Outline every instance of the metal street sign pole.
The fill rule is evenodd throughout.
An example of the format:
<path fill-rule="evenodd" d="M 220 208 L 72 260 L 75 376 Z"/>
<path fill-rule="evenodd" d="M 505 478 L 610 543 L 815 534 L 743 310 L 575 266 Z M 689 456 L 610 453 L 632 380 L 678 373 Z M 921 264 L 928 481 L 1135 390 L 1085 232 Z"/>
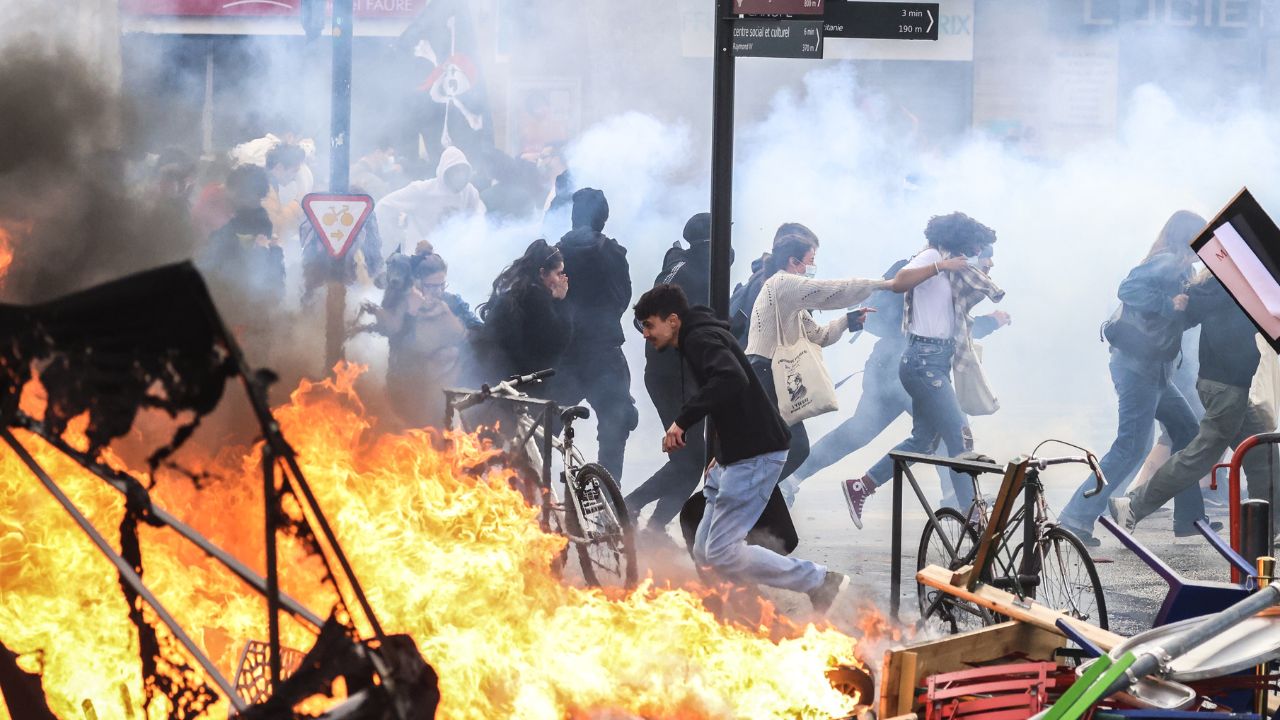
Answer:
<path fill-rule="evenodd" d="M 332 4 L 333 17 L 332 86 L 330 168 L 329 193 L 346 194 L 349 190 L 352 62 L 353 4 L 350 0 L 338 0 Z M 331 270 L 326 295 L 326 343 L 325 370 L 330 369 L 343 358 L 343 346 L 345 338 L 345 322 L 346 288 L 343 277 L 344 260 L 334 258 L 329 261 Z"/>
<path fill-rule="evenodd" d="M 734 30 L 734 0 L 715 0 L 716 6 L 715 46 L 713 60 L 713 114 L 711 171 L 711 195 L 710 210 L 712 218 L 709 298 L 710 304 L 717 318 L 727 319 L 729 315 L 730 281 L 730 266 L 732 254 L 731 227 L 735 73 L 735 57 L 732 49 Z M 708 416 L 705 429 L 707 439 L 705 464 L 709 464 L 713 456 L 711 437 L 715 431 Z"/>
<path fill-rule="evenodd" d="M 711 197 L 710 210 L 712 218 L 710 280 L 710 302 L 717 318 L 728 319 L 730 278 L 730 261 L 732 252 L 731 231 L 735 74 L 735 57 L 732 49 L 735 20 L 734 0 L 716 0 L 715 48 L 713 62 L 713 116 L 711 174 Z"/>

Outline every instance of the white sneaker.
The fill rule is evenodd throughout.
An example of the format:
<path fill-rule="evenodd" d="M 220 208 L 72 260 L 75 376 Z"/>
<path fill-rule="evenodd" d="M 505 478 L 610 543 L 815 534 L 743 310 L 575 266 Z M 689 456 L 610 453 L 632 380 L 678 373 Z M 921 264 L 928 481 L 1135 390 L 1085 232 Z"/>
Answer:
<path fill-rule="evenodd" d="M 1127 496 L 1121 496 L 1119 497 L 1112 497 L 1109 501 L 1109 511 L 1113 520 L 1119 524 L 1128 532 L 1132 533 L 1134 530 L 1138 521 L 1132 509 L 1132 500 Z"/>

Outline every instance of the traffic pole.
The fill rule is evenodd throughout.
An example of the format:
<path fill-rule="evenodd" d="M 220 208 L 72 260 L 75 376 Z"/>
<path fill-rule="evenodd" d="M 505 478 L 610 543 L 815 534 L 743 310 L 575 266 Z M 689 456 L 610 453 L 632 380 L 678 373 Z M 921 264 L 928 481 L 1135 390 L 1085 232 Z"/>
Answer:
<path fill-rule="evenodd" d="M 712 217 L 709 289 L 709 302 L 717 318 L 729 319 L 730 269 L 732 253 L 731 228 L 735 74 L 735 60 L 732 50 L 734 17 L 733 0 L 715 0 L 716 8 L 713 66 L 713 105 L 710 212 Z M 715 431 L 709 416 L 705 426 L 707 455 L 704 464 L 708 466 L 713 458 L 713 438 Z"/>
<path fill-rule="evenodd" d="M 710 303 L 717 317 L 727 320 L 729 311 L 730 265 L 732 254 L 731 234 L 735 72 L 735 61 L 732 50 L 734 17 L 733 0 L 716 0 L 715 46 L 713 64 L 713 114 L 711 172 L 711 196 L 710 211 L 712 217 L 710 279 Z"/>
<path fill-rule="evenodd" d="M 351 98 L 352 66 L 353 6 L 352 0 L 337 0 L 333 3 L 332 98 L 331 102 L 330 193 L 345 194 L 349 192 Z M 346 289 L 343 274 L 344 260 L 335 258 L 330 258 L 330 275 L 326 295 L 326 372 L 344 358 Z"/>

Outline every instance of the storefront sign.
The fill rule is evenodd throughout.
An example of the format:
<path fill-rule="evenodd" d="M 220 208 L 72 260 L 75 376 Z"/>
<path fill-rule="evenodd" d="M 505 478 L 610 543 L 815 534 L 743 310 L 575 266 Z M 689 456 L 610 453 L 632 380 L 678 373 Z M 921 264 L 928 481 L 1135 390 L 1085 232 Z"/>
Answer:
<path fill-rule="evenodd" d="M 121 0 L 121 12 L 127 15 L 153 17 L 291 17 L 299 15 L 300 0 Z M 427 4 L 428 0 L 351 0 L 356 18 L 408 18 L 417 15 Z"/>

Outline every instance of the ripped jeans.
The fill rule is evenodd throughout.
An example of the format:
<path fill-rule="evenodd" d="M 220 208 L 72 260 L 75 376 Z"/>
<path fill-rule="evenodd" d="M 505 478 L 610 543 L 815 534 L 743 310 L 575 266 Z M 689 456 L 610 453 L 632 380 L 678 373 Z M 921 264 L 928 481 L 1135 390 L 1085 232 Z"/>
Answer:
<path fill-rule="evenodd" d="M 911 400 L 913 423 L 911 435 L 893 450 L 926 454 L 934 452 L 936 439 L 940 437 L 944 447 L 943 455 L 954 457 L 970 450 L 973 441 L 966 433 L 966 419 L 958 404 L 951 377 L 951 364 L 955 349 L 953 342 L 912 336 L 899 365 L 899 377 Z M 970 475 L 949 471 L 956 501 L 961 508 L 967 508 L 974 498 L 972 481 Z M 879 486 L 893 479 L 893 460 L 887 454 L 868 471 L 868 476 Z"/>

